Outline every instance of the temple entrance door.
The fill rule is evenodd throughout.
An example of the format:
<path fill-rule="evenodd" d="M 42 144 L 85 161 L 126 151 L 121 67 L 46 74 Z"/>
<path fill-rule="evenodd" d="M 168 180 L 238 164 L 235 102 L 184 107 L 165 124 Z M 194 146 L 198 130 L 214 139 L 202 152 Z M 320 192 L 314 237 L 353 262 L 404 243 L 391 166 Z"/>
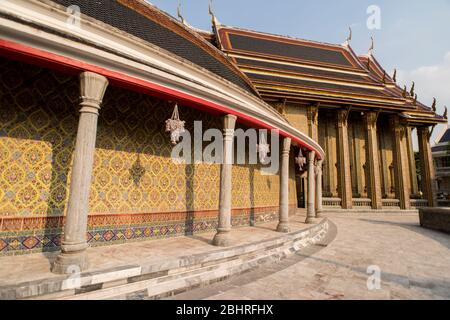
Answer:
<path fill-rule="evenodd" d="M 306 202 L 305 183 L 305 178 L 300 175 L 301 174 L 296 174 L 296 182 L 297 202 L 297 208 L 306 208 Z"/>

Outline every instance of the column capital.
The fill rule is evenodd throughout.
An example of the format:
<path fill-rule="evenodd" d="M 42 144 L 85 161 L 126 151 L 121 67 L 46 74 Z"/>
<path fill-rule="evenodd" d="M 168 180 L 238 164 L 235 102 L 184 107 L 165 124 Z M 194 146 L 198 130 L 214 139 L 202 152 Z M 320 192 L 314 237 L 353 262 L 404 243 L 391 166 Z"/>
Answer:
<path fill-rule="evenodd" d="M 376 126 L 378 118 L 378 113 L 373 111 L 368 111 L 370 112 L 365 112 L 364 116 L 366 123 L 366 125 L 372 127 Z"/>
<path fill-rule="evenodd" d="M 430 128 L 427 126 L 418 126 L 417 129 L 417 133 L 420 139 L 424 137 L 429 140 L 431 139 Z"/>
<path fill-rule="evenodd" d="M 286 114 L 286 103 L 284 102 L 279 102 L 274 105 L 274 106 L 277 111 L 282 115 L 285 116 Z"/>
<path fill-rule="evenodd" d="M 312 162 L 314 166 L 314 160 L 315 162 L 316 155 L 314 151 L 309 151 L 308 154 L 307 159 L 309 164 L 311 162 Z"/>
<path fill-rule="evenodd" d="M 80 74 L 80 112 L 85 113 L 94 113 L 98 114 L 104 95 L 108 86 L 109 82 L 104 76 L 95 73 L 89 72 L 84 72 Z"/>
<path fill-rule="evenodd" d="M 289 154 L 291 146 L 291 138 L 285 137 L 283 140 L 283 146 L 282 153 L 285 154 Z"/>
<path fill-rule="evenodd" d="M 237 119 L 236 115 L 228 114 L 223 117 L 223 128 L 225 133 L 227 129 L 228 130 L 232 130 L 234 131 Z"/>
<path fill-rule="evenodd" d="M 318 160 L 315 167 L 316 169 L 316 175 L 322 174 L 323 160 Z"/>
<path fill-rule="evenodd" d="M 319 104 L 312 104 L 314 105 L 309 105 L 307 108 L 307 119 L 314 124 L 318 124 L 318 118 Z"/>
<path fill-rule="evenodd" d="M 348 120 L 349 111 L 345 109 L 339 109 L 337 113 L 337 121 L 338 127 L 347 126 Z"/>

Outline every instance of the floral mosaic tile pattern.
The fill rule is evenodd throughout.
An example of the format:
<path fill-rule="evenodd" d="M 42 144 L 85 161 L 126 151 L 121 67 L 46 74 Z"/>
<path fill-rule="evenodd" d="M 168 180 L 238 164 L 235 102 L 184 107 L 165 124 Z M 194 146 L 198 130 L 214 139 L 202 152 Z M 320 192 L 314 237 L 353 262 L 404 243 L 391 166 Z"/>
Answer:
<path fill-rule="evenodd" d="M 164 131 L 164 121 L 172 114 L 172 107 L 168 102 L 115 87 L 108 87 L 100 113 L 90 199 L 90 217 L 104 216 L 115 229 L 97 228 L 97 224 L 90 225 L 90 242 L 124 241 L 143 237 L 148 234 L 153 238 L 184 234 L 186 212 L 217 210 L 219 202 L 220 165 L 203 164 L 187 165 L 176 164 L 170 159 L 171 148 L 170 139 Z M 2 58 L 0 65 L 0 220 L 0 253 L 6 250 L 31 252 L 58 247 L 69 195 L 72 158 L 78 122 L 79 85 L 78 78 Z M 258 208 L 277 207 L 279 199 L 279 175 L 263 176 L 258 165 L 234 165 L 233 170 L 233 208 Z M 220 118 L 191 108 L 180 106 L 180 114 L 188 130 L 193 130 L 194 121 L 203 121 L 203 129 L 221 128 Z M 146 222 L 140 220 L 139 215 L 161 216 L 158 226 L 148 230 Z M 201 230 L 214 228 L 212 221 L 200 219 L 194 228 Z M 295 181 L 292 175 L 290 197 L 291 203 L 295 203 Z M 170 212 L 183 212 L 183 218 L 173 216 Z"/>

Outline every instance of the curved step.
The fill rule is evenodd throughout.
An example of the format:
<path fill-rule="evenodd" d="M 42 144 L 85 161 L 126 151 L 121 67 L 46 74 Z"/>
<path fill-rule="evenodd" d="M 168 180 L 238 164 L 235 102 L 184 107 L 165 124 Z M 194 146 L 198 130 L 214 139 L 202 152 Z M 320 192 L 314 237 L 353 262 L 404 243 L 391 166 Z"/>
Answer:
<path fill-rule="evenodd" d="M 283 234 L 275 238 L 238 246 L 187 256 L 176 257 L 160 261 L 151 261 L 137 265 L 130 265 L 93 272 L 79 274 L 74 277 L 63 276 L 23 283 L 14 286 L 0 287 L 0 299 L 111 299 L 142 298 L 160 298 L 225 279 L 231 276 L 249 271 L 258 267 L 263 263 L 278 261 L 310 245 L 318 243 L 326 237 L 329 225 L 328 220 L 324 219 L 318 224 L 306 229 L 287 234 Z"/>
<path fill-rule="evenodd" d="M 256 244 L 252 244 L 224 250 L 226 258 L 216 257 L 212 255 L 202 257 L 194 257 L 193 261 L 199 261 L 199 264 L 193 265 L 182 271 L 172 270 L 171 274 L 151 279 L 138 281 L 82 294 L 67 297 L 63 299 L 77 300 L 122 299 L 157 299 L 223 280 L 232 276 L 253 270 L 266 263 L 278 261 L 312 244 L 316 244 L 326 237 L 328 230 L 328 221 L 325 220 L 318 225 L 308 229 Z"/>

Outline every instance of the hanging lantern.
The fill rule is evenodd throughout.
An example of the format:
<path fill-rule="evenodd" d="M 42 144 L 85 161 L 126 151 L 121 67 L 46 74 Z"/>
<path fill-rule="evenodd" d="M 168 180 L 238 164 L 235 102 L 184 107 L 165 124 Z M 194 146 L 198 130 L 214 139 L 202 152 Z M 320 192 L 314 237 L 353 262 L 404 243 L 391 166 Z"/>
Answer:
<path fill-rule="evenodd" d="M 269 152 L 270 152 L 270 145 L 266 143 L 266 140 L 264 134 L 261 134 L 260 137 L 260 142 L 257 146 L 257 152 L 258 152 L 261 163 L 265 163 L 266 160 Z"/>
<path fill-rule="evenodd" d="M 172 116 L 170 119 L 166 120 L 166 132 L 170 132 L 171 140 L 171 144 L 176 145 L 179 141 L 181 136 L 185 131 L 185 121 L 181 121 L 179 117 L 178 105 L 176 104 L 175 104 Z"/>
<path fill-rule="evenodd" d="M 307 162 L 306 158 L 303 155 L 302 150 L 300 147 L 299 155 L 295 159 L 296 164 L 299 166 L 299 170 L 302 171 L 304 166 Z"/>

